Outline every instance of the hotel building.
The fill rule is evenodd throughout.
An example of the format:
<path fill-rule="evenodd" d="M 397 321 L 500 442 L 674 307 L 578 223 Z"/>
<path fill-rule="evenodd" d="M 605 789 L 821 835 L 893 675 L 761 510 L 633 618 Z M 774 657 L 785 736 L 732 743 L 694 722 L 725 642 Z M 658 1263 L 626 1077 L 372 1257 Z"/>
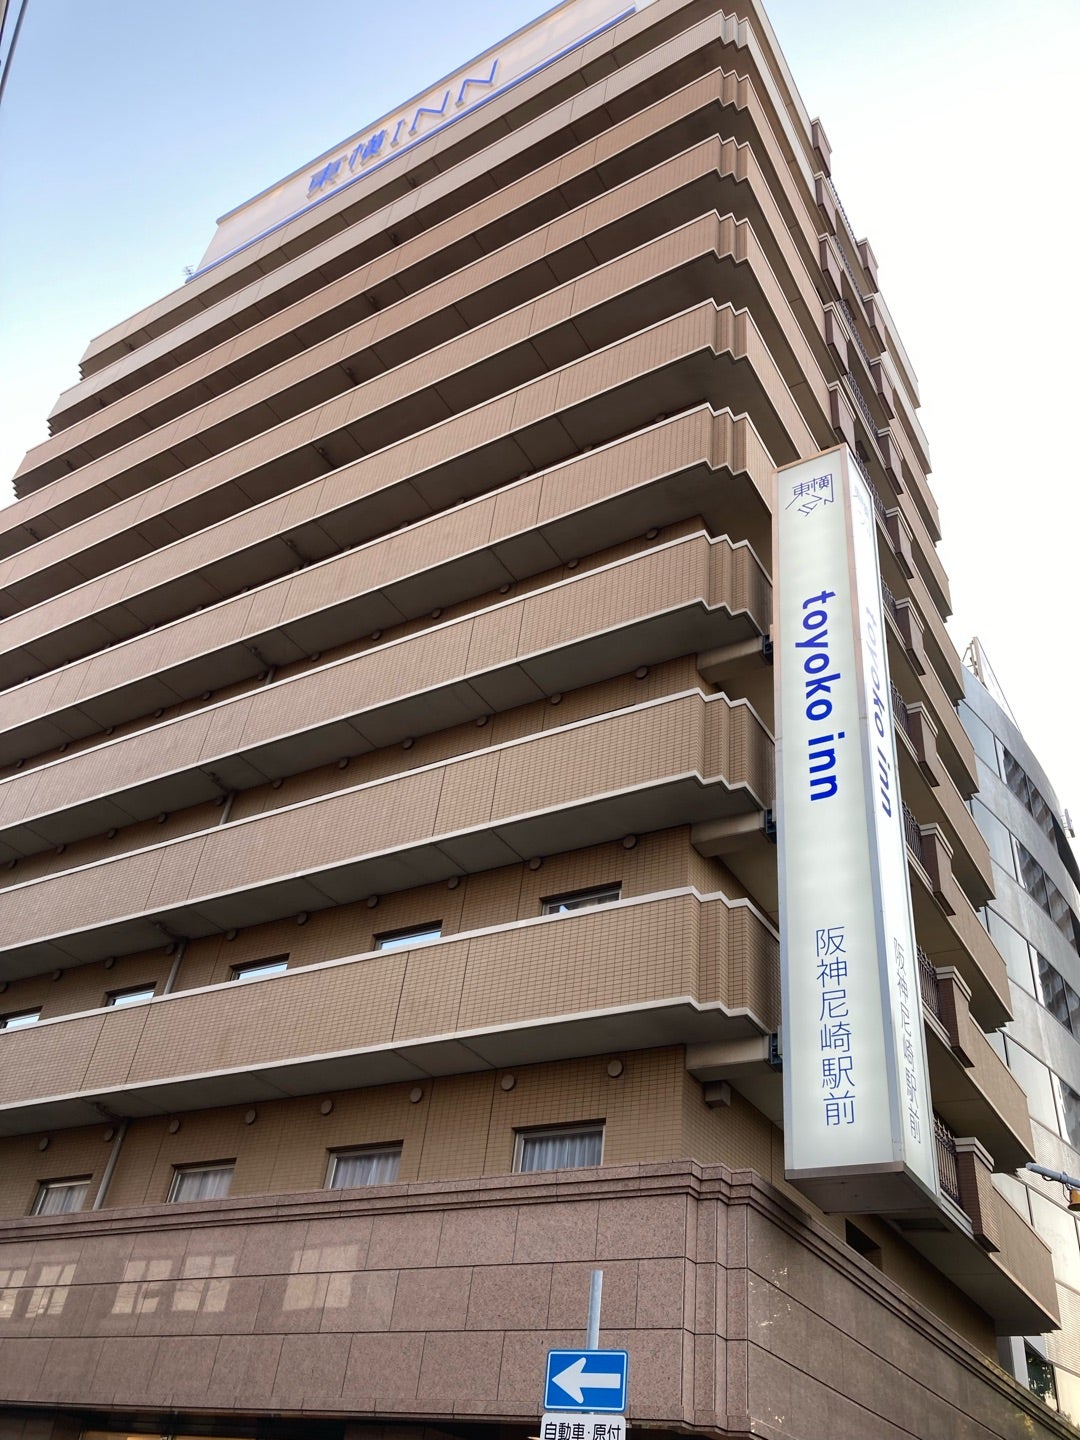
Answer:
<path fill-rule="evenodd" d="M 591 1271 L 604 1270 L 600 1344 L 629 1353 L 629 1426 L 719 1437 L 1010 1437 L 1075 1433 L 997 1359 L 1058 1326 L 1062 1301 L 1041 1221 L 996 1184 L 1036 1154 L 1026 1094 L 992 1038 L 1014 1011 L 1005 959 L 979 919 L 997 876 L 968 804 L 980 774 L 959 714 L 965 675 L 943 625 L 950 608 L 915 375 L 878 286 L 875 255 L 840 206 L 823 125 L 809 117 L 757 0 L 570 0 L 227 216 L 191 282 L 93 341 L 0 518 L 0 867 L 0 1438 L 98 1440 L 103 1435 L 521 1440 L 539 1433 L 545 1353 L 583 1342 Z M 784 1174 L 773 641 L 777 469 L 842 445 L 872 495 L 920 992 L 938 1181 L 921 1206 L 818 1206 Z"/>

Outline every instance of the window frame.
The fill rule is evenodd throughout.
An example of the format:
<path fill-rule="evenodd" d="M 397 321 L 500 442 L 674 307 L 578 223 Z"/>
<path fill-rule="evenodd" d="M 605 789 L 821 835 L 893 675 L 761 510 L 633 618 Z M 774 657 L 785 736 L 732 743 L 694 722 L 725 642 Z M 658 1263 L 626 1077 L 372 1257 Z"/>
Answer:
<path fill-rule="evenodd" d="M 117 1008 L 121 1009 L 136 1005 L 146 1003 L 157 996 L 157 981 L 149 983 L 106 992 L 104 1003 L 104 1008 Z"/>
<path fill-rule="evenodd" d="M 288 969 L 289 952 L 256 960 L 233 964 L 228 983 L 248 983 L 286 973 Z"/>
<path fill-rule="evenodd" d="M 591 1168 L 602 1165 L 606 1134 L 606 1123 L 603 1119 L 542 1126 L 531 1126 L 519 1127 L 515 1131 L 513 1174 L 549 1174 L 565 1168 Z M 527 1143 L 532 1140 L 547 1140 L 562 1137 L 593 1135 L 598 1133 L 600 1141 L 599 1157 L 585 1166 L 563 1166 L 546 1169 L 525 1169 L 523 1165 Z"/>
<path fill-rule="evenodd" d="M 1054 1363 L 1033 1347 L 1028 1340 L 1023 1339 L 1028 1389 L 1054 1411 L 1059 1411 Z"/>
<path fill-rule="evenodd" d="M 443 921 L 439 920 L 373 935 L 373 950 L 381 952 L 408 948 L 413 944 L 431 943 L 443 938 Z"/>
<path fill-rule="evenodd" d="M 557 894 L 541 898 L 540 905 L 541 916 L 549 916 L 571 914 L 580 910 L 589 909 L 616 903 L 622 899 L 622 880 L 605 884 Z M 568 906 L 569 901 L 580 902 Z"/>
<path fill-rule="evenodd" d="M 44 1216 L 49 1219 L 56 1215 L 80 1213 L 85 1207 L 85 1203 L 89 1195 L 89 1189 L 93 1179 L 93 1175 L 85 1175 L 44 1180 L 38 1181 L 38 1189 L 29 1212 L 30 1216 Z M 42 1208 L 48 1195 L 58 1191 L 82 1186 L 83 1194 L 81 1203 L 75 1207 L 46 1213 Z"/>
<path fill-rule="evenodd" d="M 29 1008 L 22 1010 L 0 1015 L 0 1031 L 24 1029 L 39 1022 L 43 1007 L 39 1006 L 35 1009 Z"/>
<path fill-rule="evenodd" d="M 225 1195 L 214 1197 L 209 1200 L 205 1197 L 184 1198 L 177 1193 L 181 1186 L 184 1178 L 193 1174 L 228 1170 L 231 1177 L 235 1174 L 236 1159 L 173 1165 L 173 1172 L 166 1203 L 213 1203 L 217 1200 L 228 1198 L 231 1190 L 231 1178 L 229 1188 Z"/>
<path fill-rule="evenodd" d="M 389 1184 L 397 1184 L 404 1142 L 386 1142 L 335 1148 L 329 1154 L 324 1189 L 331 1190 L 339 1190 Z M 359 1185 L 335 1185 L 334 1180 L 339 1161 L 365 1156 L 375 1157 L 395 1155 L 399 1163 L 393 1179 L 363 1182 Z"/>

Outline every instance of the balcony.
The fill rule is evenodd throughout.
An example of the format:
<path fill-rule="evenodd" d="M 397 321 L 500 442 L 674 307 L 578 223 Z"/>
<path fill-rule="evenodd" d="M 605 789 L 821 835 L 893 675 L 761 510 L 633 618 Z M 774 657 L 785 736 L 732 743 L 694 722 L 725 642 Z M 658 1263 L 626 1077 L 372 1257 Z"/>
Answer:
<path fill-rule="evenodd" d="M 403 205 L 407 222 L 385 268 L 379 266 L 387 251 L 388 217 L 380 184 L 354 189 L 318 212 L 324 219 L 336 212 L 339 228 L 304 238 L 295 256 L 267 273 L 258 263 L 261 246 L 201 282 L 162 299 L 93 342 L 81 366 L 84 379 L 61 397 L 50 418 L 55 432 L 145 381 L 145 373 L 158 374 L 172 351 L 199 357 L 222 337 L 222 310 L 243 330 L 298 295 L 307 298 L 324 284 L 323 277 L 366 269 L 391 292 L 398 255 L 409 265 L 429 232 L 443 227 L 468 259 L 501 247 L 521 232 L 513 223 L 539 195 L 555 208 L 595 191 L 597 166 L 610 166 L 623 174 L 678 153 L 704 136 L 720 132 L 769 150 L 773 184 L 787 195 L 788 208 L 811 245 L 810 221 L 771 131 L 772 118 L 740 76 L 716 68 L 687 84 L 683 42 L 675 37 L 663 49 L 614 70 L 587 98 L 579 93 L 532 119 L 528 128 L 530 147 L 523 152 L 519 133 L 488 134 L 486 147 L 425 178 Z M 579 147 L 568 126 L 602 133 L 598 150 L 592 141 Z M 625 121 L 613 125 L 612 113 L 624 106 Z M 500 187 L 498 201 L 492 205 L 493 175 Z M 543 160 L 553 139 L 557 160 Z M 460 197 L 478 201 L 462 212 Z M 445 234 L 437 235 L 435 249 L 447 242 Z M 468 120 L 454 134 L 469 133 Z"/>
<path fill-rule="evenodd" d="M 916 710 L 910 716 L 899 691 L 894 686 L 894 714 L 900 709 L 905 717 L 897 723 L 897 748 L 901 794 L 919 810 L 919 824 L 938 826 L 949 842 L 952 867 L 957 880 L 974 906 L 984 905 L 993 893 L 993 878 L 987 845 L 949 774 L 941 767 L 936 748 L 936 731 L 927 713 Z M 916 850 L 922 840 L 914 833 L 909 841 Z"/>
<path fill-rule="evenodd" d="M 936 744 L 943 763 L 962 797 L 970 796 L 978 787 L 974 750 L 954 706 L 936 673 L 926 660 L 922 637 L 922 627 L 909 602 L 900 605 L 886 585 L 882 585 L 889 652 L 890 672 L 906 694 L 918 703 L 925 703 L 936 729 Z"/>
<path fill-rule="evenodd" d="M 0 860 L 32 853 L 195 804 L 323 764 L 467 722 L 695 650 L 737 643 L 768 632 L 772 586 L 749 546 L 698 533 L 623 561 L 579 574 L 521 597 L 247 693 L 0 781 Z M 425 596 L 419 577 L 406 575 L 399 584 L 423 610 L 442 596 L 437 588 Z M 483 552 L 493 566 L 502 552 L 512 562 L 517 535 Z M 539 526 L 530 537 L 535 553 L 560 526 Z M 395 587 L 386 584 L 370 601 L 391 604 Z M 446 583 L 445 567 L 430 572 L 431 584 Z M 483 563 L 476 551 L 459 564 Z"/>
<path fill-rule="evenodd" d="M 957 971 L 949 968 L 936 977 L 938 1010 L 930 1009 L 941 1025 L 927 1024 L 927 1051 L 935 1109 L 953 1134 L 975 1137 L 992 1156 L 993 1169 L 1011 1173 L 1035 1157 L 1026 1094 L 970 1015 L 970 991 Z"/>
<path fill-rule="evenodd" d="M 789 460 L 818 446 L 748 311 L 709 299 L 600 349 L 594 332 L 592 353 L 557 363 L 551 350 L 530 349 L 553 356 L 545 374 L 509 373 L 493 354 L 461 352 L 466 374 L 481 369 L 496 395 L 463 411 L 431 370 L 441 352 L 424 358 L 429 398 L 439 412 L 418 410 L 404 366 L 370 383 L 395 388 L 413 432 L 366 456 L 349 419 L 367 424 L 363 386 L 318 411 L 320 430 L 312 436 L 313 418 L 307 413 L 185 472 L 183 480 L 128 499 L 2 563 L 0 574 L 10 602 L 34 604 L 90 575 L 123 567 L 152 550 L 153 589 L 172 576 L 173 548 L 162 541 L 206 530 L 185 547 L 186 575 L 206 573 L 210 579 L 166 600 L 165 615 L 210 601 L 238 584 L 230 565 L 248 567 L 250 547 L 273 544 L 273 574 L 345 548 L 541 469 L 706 401 L 750 416 L 771 456 Z M 721 237 L 722 223 L 714 217 L 668 239 L 701 262 L 679 304 L 728 284 L 728 273 L 740 273 L 719 252 L 735 241 Z M 120 624 L 112 639 L 133 634 L 140 626 L 107 586 L 100 602 L 89 606 L 86 586 L 65 597 L 46 628 L 50 632 L 78 622 L 86 609 L 119 608 Z M 684 263 L 665 268 L 674 285 L 686 279 Z M 576 313 L 561 319 L 576 334 L 585 317 Z M 540 335 L 528 329 L 517 343 L 536 348 Z M 39 666 L 62 658 L 50 652 L 32 659 Z M 337 512 L 342 505 L 353 512 L 344 526 Z M 580 355 L 583 345 L 579 335 L 568 354 Z M 611 305 L 625 306 L 626 297 L 611 295 Z M 462 336 L 477 349 L 482 335 Z"/>
<path fill-rule="evenodd" d="M 892 1222 L 910 1244 L 992 1317 L 998 1334 L 1032 1334 L 1059 1327 L 1060 1321 L 1051 1249 L 992 1186 L 990 1156 L 975 1137 L 955 1135 L 943 1118 L 934 1115 L 935 1151 L 943 1203 L 938 1215 L 916 1218 L 896 1216 Z"/>
<path fill-rule="evenodd" d="M 955 967 L 971 993 L 970 1003 L 973 1016 L 984 1031 L 997 1029 L 1011 1018 L 1009 985 L 1004 961 L 952 873 L 951 850 L 945 837 L 937 826 L 921 826 L 905 822 L 905 831 L 909 836 L 909 866 L 913 910 L 917 939 L 936 969 Z"/>
<path fill-rule="evenodd" d="M 150 494 L 114 495 L 111 507 L 84 520 L 79 514 L 60 532 L 0 563 L 0 591 L 9 609 L 38 604 L 84 579 L 103 575 L 171 542 L 218 523 L 335 471 L 349 470 L 377 452 L 413 442 L 412 462 L 402 479 L 416 476 L 418 453 L 430 457 L 432 435 L 465 437 L 478 449 L 486 417 L 509 442 L 479 470 L 464 466 L 443 502 L 492 488 L 491 461 L 502 481 L 647 423 L 659 412 L 672 413 L 711 396 L 711 389 L 688 393 L 659 374 L 630 403 L 625 395 L 617 414 L 596 401 L 596 380 L 617 385 L 627 344 L 664 370 L 673 363 L 658 335 L 708 298 L 742 311 L 750 298 L 762 334 L 791 327 L 790 308 L 747 224 L 707 214 L 645 246 L 455 338 L 277 424 L 267 412 L 258 431 L 207 459 L 194 431 L 181 463 L 137 465 L 138 476 L 153 483 Z M 719 402 L 750 413 L 767 447 L 781 463 L 813 449 L 826 432 L 811 434 L 788 385 L 804 384 L 799 396 L 811 400 L 806 367 L 790 368 L 786 382 L 752 320 L 737 352 L 748 372 Z M 402 520 L 416 517 L 418 501 L 406 490 Z M 123 464 L 119 454 L 100 461 L 98 468 Z M 715 188 L 721 184 L 714 165 L 708 172 Z M 574 414 L 583 405 L 591 421 Z M 431 485 L 419 490 L 430 503 Z M 137 441 L 140 452 L 155 439 Z M 385 484 L 385 455 L 378 472 Z"/>
<path fill-rule="evenodd" d="M 790 291 L 800 290 L 807 315 L 815 314 L 811 284 L 751 148 L 711 137 L 680 153 L 677 143 L 686 126 L 668 127 L 649 149 L 678 152 L 594 197 L 596 171 L 590 145 L 588 200 L 568 209 L 583 150 L 544 171 L 556 188 L 538 197 L 541 179 L 530 176 L 529 202 L 518 216 L 512 210 L 498 216 L 501 231 L 518 235 L 501 247 L 475 240 L 480 257 L 431 282 L 430 274 L 446 271 L 445 249 L 463 248 L 460 222 L 443 223 L 350 272 L 283 311 L 259 319 L 215 349 L 155 379 L 39 447 L 37 466 L 19 474 L 20 489 L 32 488 L 43 479 L 64 481 L 49 514 L 85 513 L 93 485 L 116 497 L 136 479 L 164 478 L 161 465 L 180 467 L 185 445 L 197 432 L 203 458 L 249 439 L 253 426 L 276 422 L 331 399 L 457 335 L 556 290 L 554 282 L 576 283 L 598 263 L 644 247 L 709 211 L 748 220 L 769 254 L 768 264 Z M 520 233 L 543 204 L 550 219 L 537 230 Z M 490 205 L 482 210 L 481 233 L 490 230 Z M 78 456 L 80 471 L 69 478 L 67 460 Z M 35 507 L 22 507 L 32 520 Z"/>
<path fill-rule="evenodd" d="M 306 381 L 296 394 L 302 410 L 355 384 L 338 367 L 344 360 L 361 379 L 443 342 L 449 335 L 485 322 L 584 272 L 598 262 L 646 244 L 691 218 L 681 201 L 693 163 L 688 146 L 719 153 L 719 139 L 701 140 L 706 125 L 699 85 L 690 87 L 659 107 L 663 119 L 647 148 L 640 145 L 643 115 L 632 116 L 604 133 L 608 162 L 601 174 L 591 140 L 502 188 L 497 208 L 486 199 L 388 248 L 379 222 L 351 229 L 343 239 L 351 261 L 331 283 L 322 283 L 298 300 L 265 314 L 267 291 L 279 287 L 291 265 L 264 276 L 257 287 L 263 310 L 246 294 L 230 305 L 199 312 L 164 336 L 120 357 L 120 364 L 78 386 L 82 409 L 97 396 L 99 405 L 29 453 L 17 476 L 21 495 L 64 479 L 58 498 L 74 495 L 91 475 L 67 481 L 69 459 L 83 470 L 157 427 L 171 426 L 149 444 L 178 443 L 186 431 L 170 424 L 200 407 L 206 417 L 199 432 L 216 431 L 226 445 L 244 437 L 241 415 L 272 390 L 278 419 L 299 358 Z M 731 186 L 716 210 L 754 220 L 771 196 L 756 197 L 764 183 L 755 165 L 745 184 Z M 174 357 L 188 355 L 195 331 L 205 332 L 205 349 L 178 365 Z M 378 357 L 377 368 L 359 358 L 362 351 Z M 32 519 L 37 506 L 22 506 L 25 519 Z M 223 339 L 223 309 L 231 322 Z M 705 213 L 695 201 L 692 215 Z M 174 367 L 155 375 L 162 363 Z"/>
<path fill-rule="evenodd" d="M 163 996 L 136 1007 L 102 1009 L 0 1034 L 0 1135 L 99 1123 L 102 1111 L 137 1117 L 397 1082 L 602 1053 L 609 1048 L 640 1049 L 767 1034 L 779 1023 L 778 946 L 775 931 L 750 903 L 684 890 L 462 934 L 406 950 L 377 952 L 293 970 L 244 985 L 226 984 Z"/>
<path fill-rule="evenodd" d="M 748 704 L 693 690 L 424 766 L 11 887 L 3 894 L 6 917 L 0 971 L 7 979 L 157 946 L 163 931 L 195 938 L 479 871 L 656 829 L 763 811 L 773 803 L 773 740 Z"/>
<path fill-rule="evenodd" d="M 8 764 L 227 685 L 255 680 L 270 665 L 286 666 L 332 646 L 489 591 L 687 516 L 701 515 L 716 532 L 757 541 L 769 554 L 767 494 L 771 464 L 751 424 L 705 405 L 592 452 L 521 478 L 516 483 L 358 548 L 150 632 L 6 692 L 0 758 Z M 351 510 L 384 503 L 384 477 L 395 470 L 383 455 L 369 486 L 361 475 L 328 478 L 314 489 L 285 497 L 280 508 L 294 518 L 290 533 L 306 546 L 308 527 L 299 523 L 299 511 L 308 512 L 310 529 L 333 533 L 341 521 L 332 501 L 339 496 Z M 182 586 L 196 582 L 200 554 L 209 562 L 244 566 L 244 555 L 229 555 L 236 529 L 260 525 L 258 510 L 144 561 L 160 580 L 163 570 Z M 402 481 L 417 454 L 408 446 L 396 462 Z M 64 603 L 76 614 L 85 598 L 76 590 Z M 415 475 L 406 488 L 414 494 L 429 482 Z M 172 549 L 183 549 L 183 564 L 177 568 Z"/>
<path fill-rule="evenodd" d="M 0 663 L 10 675 L 35 675 L 78 660 L 108 644 L 139 636 L 149 623 L 159 627 L 195 610 L 287 576 L 299 566 L 321 563 L 349 564 L 341 552 L 367 543 L 450 503 L 441 487 L 415 482 L 408 469 L 398 474 L 384 455 L 376 488 L 352 485 L 341 494 L 341 506 L 326 503 L 329 486 L 316 478 L 185 539 L 122 563 L 120 569 L 62 592 L 0 622 Z M 665 243 L 686 242 L 692 251 L 707 251 L 668 279 L 681 288 L 677 303 L 711 288 L 701 270 L 712 271 L 713 288 L 757 316 L 765 341 L 787 356 L 791 349 L 776 313 L 789 309 L 751 230 L 714 218 L 690 227 L 697 241 L 685 231 L 666 237 Z M 474 453 L 472 470 L 456 479 L 464 495 L 489 492 L 515 478 L 502 451 L 495 457 Z M 787 361 L 784 379 L 795 390 L 802 382 L 802 371 Z M 814 359 L 803 341 L 801 362 L 814 373 Z M 815 404 L 808 390 L 802 401 L 813 418 Z M 639 267 L 647 263 L 650 247 L 634 256 Z M 40 584 L 37 572 L 24 577 L 30 585 Z M 707 177 L 718 187 L 721 179 L 712 170 Z M 651 408 L 640 420 L 650 422 L 655 413 Z M 774 404 L 785 405 L 778 389 Z"/>

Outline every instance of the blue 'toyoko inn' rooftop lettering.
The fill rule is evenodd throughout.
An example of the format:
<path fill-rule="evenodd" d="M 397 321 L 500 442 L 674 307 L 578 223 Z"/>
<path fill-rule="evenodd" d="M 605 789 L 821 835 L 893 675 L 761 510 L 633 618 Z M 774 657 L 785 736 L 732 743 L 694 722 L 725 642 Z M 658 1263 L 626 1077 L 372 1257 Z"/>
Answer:
<path fill-rule="evenodd" d="M 306 193 L 300 191 L 291 203 L 285 199 L 276 215 L 268 216 L 260 226 L 218 251 L 223 229 L 257 203 L 273 195 L 274 190 L 262 192 L 220 219 L 218 233 L 203 260 L 187 280 L 193 281 L 350 186 L 479 108 L 499 97 L 635 13 L 635 8 L 652 0 L 637 0 L 536 61 L 519 72 L 515 72 L 514 35 L 505 42 L 504 51 L 491 60 L 489 70 L 454 78 L 444 91 L 422 97 L 430 103 L 413 103 L 413 107 L 347 143 L 351 146 L 309 172 Z M 303 178 L 302 170 L 280 184 L 285 185 Z"/>
<path fill-rule="evenodd" d="M 366 163 L 396 149 L 416 136 L 424 116 L 438 117 L 441 121 L 448 118 L 452 89 L 445 90 L 440 107 L 419 105 L 411 115 L 406 114 L 397 120 L 392 131 L 384 127 L 361 139 L 349 155 L 333 159 L 311 175 L 307 192 L 309 199 L 346 176 L 354 173 Z M 492 61 L 489 73 L 485 76 L 468 76 L 462 80 L 453 103 L 451 116 L 469 108 L 481 98 L 480 93 L 466 99 L 471 86 L 483 92 L 494 87 L 499 58 Z M 343 166 L 347 167 L 344 175 L 340 174 Z"/>

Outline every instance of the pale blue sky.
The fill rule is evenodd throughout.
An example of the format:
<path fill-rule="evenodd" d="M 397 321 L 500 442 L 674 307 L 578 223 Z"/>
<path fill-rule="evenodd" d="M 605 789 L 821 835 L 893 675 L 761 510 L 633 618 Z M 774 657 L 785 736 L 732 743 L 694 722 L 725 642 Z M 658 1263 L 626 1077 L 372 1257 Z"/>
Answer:
<path fill-rule="evenodd" d="M 820 114 L 832 143 L 835 181 L 858 234 L 868 235 L 879 259 L 883 291 L 919 375 L 945 535 L 942 556 L 952 579 L 957 645 L 979 632 L 1025 730 L 1064 799 L 1080 816 L 1080 773 L 1071 672 L 1078 524 L 1073 436 L 1075 347 L 1080 318 L 1075 262 L 1077 143 L 1074 67 L 1080 48 L 1079 0 L 941 0 L 896 4 L 871 0 L 773 0 L 767 8 L 811 116 Z M 76 381 L 78 358 L 91 337 L 183 282 L 183 267 L 198 263 L 219 216 L 536 16 L 543 0 L 404 0 L 380 6 L 348 0 L 31 0 L 0 117 L 0 483 L 46 433 L 44 419 L 59 392 Z"/>

